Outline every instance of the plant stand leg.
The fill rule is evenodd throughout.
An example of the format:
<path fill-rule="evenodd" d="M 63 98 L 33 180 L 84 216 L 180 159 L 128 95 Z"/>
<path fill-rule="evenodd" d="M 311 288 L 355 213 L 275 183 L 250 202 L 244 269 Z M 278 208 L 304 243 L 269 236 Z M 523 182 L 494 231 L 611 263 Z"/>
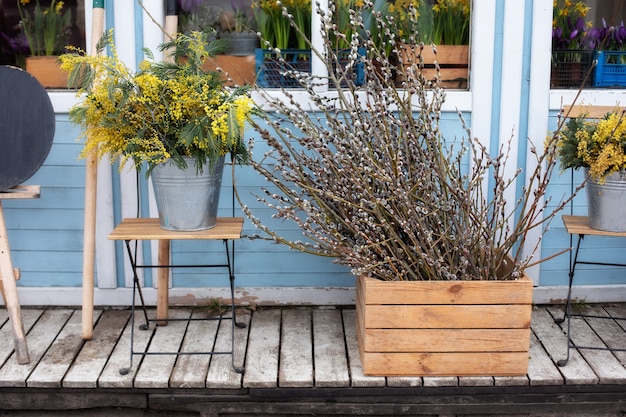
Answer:
<path fill-rule="evenodd" d="M 15 272 L 12 264 L 5 221 L 1 203 L 0 201 L 0 277 L 1 275 L 4 290 L 3 295 L 5 304 L 13 327 L 15 351 L 18 364 L 26 364 L 30 362 L 27 344 L 21 316 L 21 310 L 17 293 Z"/>

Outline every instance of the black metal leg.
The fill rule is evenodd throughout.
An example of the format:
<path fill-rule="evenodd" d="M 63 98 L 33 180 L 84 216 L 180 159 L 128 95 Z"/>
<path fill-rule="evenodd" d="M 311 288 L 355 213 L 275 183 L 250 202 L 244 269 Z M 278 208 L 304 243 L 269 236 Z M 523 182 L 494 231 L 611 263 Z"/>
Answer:
<path fill-rule="evenodd" d="M 136 258 L 131 249 L 130 244 L 130 240 L 126 240 L 125 243 L 133 275 L 133 285 L 131 309 L 131 331 L 130 354 L 129 367 L 120 369 L 120 374 L 125 375 L 129 373 L 133 366 L 134 346 L 134 342 L 135 308 L 136 308 L 135 304 L 136 294 L 138 293 L 141 301 L 143 313 L 144 313 L 145 324 L 140 326 L 141 330 L 149 330 L 149 321 L 146 307 L 137 272 L 137 265 Z"/>
<path fill-rule="evenodd" d="M 246 328 L 244 323 L 237 322 L 236 317 L 234 291 L 235 293 L 235 288 L 234 284 L 235 280 L 234 269 L 234 258 L 235 254 L 234 249 L 234 243 L 233 241 L 232 256 L 232 262 L 231 259 L 231 253 L 229 250 L 228 241 L 224 240 L 227 258 L 227 262 L 229 278 L 231 301 L 231 364 L 233 369 L 236 373 L 243 374 L 245 370 L 244 367 L 240 367 L 235 364 L 234 352 L 235 352 L 235 327 Z"/>
<path fill-rule="evenodd" d="M 567 365 L 570 359 L 570 350 L 573 346 L 571 340 L 571 298 L 573 282 L 580 246 L 581 240 L 585 237 L 581 233 L 578 237 L 576 248 L 573 260 L 570 260 L 569 278 L 568 290 L 563 319 L 555 319 L 555 323 L 560 324 L 567 320 L 566 333 L 567 345 L 566 358 L 557 361 L 557 365 L 561 367 Z"/>

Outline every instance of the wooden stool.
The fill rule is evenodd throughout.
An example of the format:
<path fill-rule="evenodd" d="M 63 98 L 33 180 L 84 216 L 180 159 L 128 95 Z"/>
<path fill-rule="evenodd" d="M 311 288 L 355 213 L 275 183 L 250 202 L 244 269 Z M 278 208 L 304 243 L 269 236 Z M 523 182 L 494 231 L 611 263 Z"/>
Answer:
<path fill-rule="evenodd" d="M 18 186 L 5 191 L 0 192 L 0 276 L 2 284 L 2 295 L 13 327 L 15 350 L 18 364 L 26 364 L 30 362 L 26 339 L 21 317 L 21 309 L 18 298 L 16 283 L 16 271 L 13 267 L 11 258 L 5 221 L 2 206 L 2 199 L 31 199 L 40 197 L 40 186 Z"/>

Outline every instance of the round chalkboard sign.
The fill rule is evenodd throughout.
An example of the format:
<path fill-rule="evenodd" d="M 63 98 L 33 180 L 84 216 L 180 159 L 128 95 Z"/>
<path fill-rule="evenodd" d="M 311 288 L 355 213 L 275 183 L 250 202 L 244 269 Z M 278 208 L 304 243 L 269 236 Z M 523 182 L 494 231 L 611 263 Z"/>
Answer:
<path fill-rule="evenodd" d="M 46 91 L 32 75 L 18 68 L 6 66 L 0 66 L 0 192 L 22 183 L 31 177 L 41 167 L 51 148 L 55 129 L 55 120 L 53 107 Z"/>

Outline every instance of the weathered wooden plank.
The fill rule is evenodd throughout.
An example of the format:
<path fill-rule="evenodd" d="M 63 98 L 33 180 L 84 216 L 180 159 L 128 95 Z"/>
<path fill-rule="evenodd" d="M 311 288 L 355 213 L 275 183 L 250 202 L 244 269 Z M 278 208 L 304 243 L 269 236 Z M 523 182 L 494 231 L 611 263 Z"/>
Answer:
<path fill-rule="evenodd" d="M 215 355 L 211 360 L 207 376 L 206 383 L 206 388 L 219 388 L 236 389 L 241 388 L 243 376 L 233 369 L 230 355 Z M 251 311 L 246 309 L 237 309 L 236 313 L 237 317 L 237 323 L 241 323 L 245 327 L 235 327 L 235 348 L 234 355 L 235 365 L 243 367 L 247 348 L 251 317 Z M 226 351 L 231 349 L 231 323 L 227 321 L 222 323 L 218 332 L 215 350 Z"/>
<path fill-rule="evenodd" d="M 27 387 L 52 388 L 60 388 L 62 385 L 62 380 L 73 361 L 83 345 L 83 340 L 81 335 L 82 325 L 82 318 L 80 312 L 76 310 L 74 312 L 32 373 L 27 380 Z M 93 315 L 97 317 L 103 311 L 98 309 Z"/>
<path fill-rule="evenodd" d="M 344 328 L 350 370 L 351 382 L 351 387 L 378 387 L 385 386 L 385 377 L 369 376 L 364 376 L 359 351 L 356 333 L 356 309 L 344 309 L 342 312 L 343 316 Z M 420 385 L 422 380 L 418 378 Z"/>
<path fill-rule="evenodd" d="M 169 314 L 170 321 L 167 326 L 157 326 L 155 332 L 148 348 L 149 354 L 145 356 L 135 377 L 134 388 L 168 388 L 171 374 L 177 358 L 172 352 L 179 352 L 187 325 L 187 321 L 172 321 L 172 319 L 189 319 L 191 315 L 191 310 L 187 309 L 172 309 Z"/>
<path fill-rule="evenodd" d="M 311 315 L 312 313 L 310 308 L 300 308 L 298 309 L 284 309 L 282 316 L 281 345 L 280 353 L 278 386 L 283 387 L 314 387 L 312 342 L 311 325 L 312 327 Z"/>
<path fill-rule="evenodd" d="M 579 349 L 580 353 L 592 368 L 602 383 L 607 384 L 622 384 L 626 383 L 626 370 L 619 362 L 611 352 L 604 350 Z M 574 345 L 581 346 L 587 346 L 601 348 L 607 347 L 591 328 L 585 320 L 578 318 L 571 319 L 571 338 Z M 561 309 L 556 309 L 555 314 L 560 313 Z"/>
<path fill-rule="evenodd" d="M 30 358 L 29 364 L 18 364 L 14 352 L 0 370 L 0 386 L 22 387 L 26 386 L 26 379 L 37 365 L 45 352 L 50 346 L 72 313 L 72 310 L 66 309 L 56 309 L 52 310 L 46 310 L 28 334 L 28 343 Z"/>
<path fill-rule="evenodd" d="M 563 385 L 563 378 L 559 370 L 552 359 L 551 359 L 534 333 L 531 333 L 531 342 L 529 353 L 529 367 L 528 376 L 530 381 L 530 385 L 538 386 L 539 385 Z"/>
<path fill-rule="evenodd" d="M 458 386 L 459 384 L 458 377 L 447 376 L 443 377 L 433 376 L 423 377 L 423 387 L 443 387 Z"/>
<path fill-rule="evenodd" d="M 129 320 L 111 356 L 98 380 L 98 387 L 103 388 L 133 388 L 133 380 L 139 368 L 142 358 L 136 355 L 133 358 L 132 367 L 130 367 L 131 331 L 131 320 Z M 144 323 L 143 315 L 138 309 L 135 313 L 133 349 L 136 351 L 145 351 L 152 336 L 156 327 L 153 322 L 148 330 L 144 330 L 139 329 Z M 129 371 L 123 374 L 119 372 L 124 369 Z"/>
<path fill-rule="evenodd" d="M 604 310 L 603 314 L 616 318 L 621 318 L 617 320 L 595 319 L 589 319 L 587 320 L 602 339 L 607 346 L 613 349 L 626 349 L 626 308 L 624 307 L 606 306 Z M 624 366 L 626 366 L 626 351 L 614 351 L 613 353 Z M 597 312 L 602 314 L 601 311 L 597 311 Z"/>
<path fill-rule="evenodd" d="M 204 388 L 211 355 L 206 354 L 202 355 L 183 355 L 178 358 L 170 379 L 170 386 L 173 388 Z M 184 337 L 183 344 L 181 348 L 181 352 L 209 352 L 213 351 L 219 322 L 218 320 L 195 320 L 190 322 Z M 209 318 L 209 312 L 207 308 L 200 310 L 195 310 L 191 316 L 195 319 L 205 319 Z"/>
<path fill-rule="evenodd" d="M 63 386 L 70 388 L 97 388 L 98 384 L 98 380 L 129 319 L 130 311 L 126 310 L 110 309 L 106 309 L 102 314 L 95 326 L 92 339 L 85 342 L 82 348 L 68 372 L 63 379 Z"/>
<path fill-rule="evenodd" d="M 533 310 L 533 315 L 531 323 L 531 328 L 542 343 L 545 349 L 550 356 L 556 360 L 564 359 L 566 357 L 567 343 L 566 336 L 561 328 L 554 321 L 554 317 L 562 317 L 563 313 L 562 307 L 553 311 L 557 316 L 552 316 L 544 306 Z M 574 385 L 583 384 L 597 384 L 598 378 L 590 367 L 576 350 L 571 350 L 569 363 L 566 366 L 558 368 L 565 379 L 565 383 Z"/>
<path fill-rule="evenodd" d="M 459 386 L 472 386 L 477 387 L 492 386 L 495 384 L 494 377 L 484 376 L 463 376 L 458 378 Z"/>
<path fill-rule="evenodd" d="M 3 364 L 11 356 L 14 351 L 13 346 L 13 339 L 14 335 L 12 326 L 8 319 L 8 314 L 5 310 L 1 310 L 4 318 L 4 324 L 0 330 L 0 346 L 5 347 L 0 350 L 0 364 Z M 39 309 L 22 309 L 22 323 L 27 334 L 31 328 L 43 313 L 43 310 Z"/>
<path fill-rule="evenodd" d="M 409 377 L 401 376 L 399 377 L 387 377 L 387 385 L 390 387 L 414 387 L 423 386 L 423 381 L 422 377 Z"/>
<path fill-rule="evenodd" d="M 315 383 L 316 387 L 345 387 L 350 386 L 350 382 L 347 359 L 342 320 L 340 311 L 335 309 L 313 309 L 313 352 L 315 372 Z"/>
<path fill-rule="evenodd" d="M 246 370 L 243 380 L 243 388 L 273 388 L 277 386 L 279 353 L 280 347 L 280 331 L 281 311 L 278 309 L 259 309 L 253 313 L 248 344 L 248 353 L 246 357 Z"/>

